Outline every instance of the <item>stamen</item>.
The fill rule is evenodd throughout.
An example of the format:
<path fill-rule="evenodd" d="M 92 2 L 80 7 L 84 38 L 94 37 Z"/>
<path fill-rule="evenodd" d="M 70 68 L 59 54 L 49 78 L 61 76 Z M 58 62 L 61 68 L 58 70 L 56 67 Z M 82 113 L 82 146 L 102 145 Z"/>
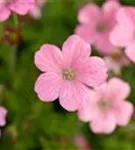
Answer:
<path fill-rule="evenodd" d="M 74 73 L 73 69 L 64 69 L 63 74 L 63 79 L 66 80 L 74 80 L 75 78 L 75 71 Z"/>
<path fill-rule="evenodd" d="M 116 52 L 112 53 L 111 58 L 112 56 L 113 60 L 117 61 L 121 60 L 122 56 L 123 56 L 121 51 L 119 50 Z"/>

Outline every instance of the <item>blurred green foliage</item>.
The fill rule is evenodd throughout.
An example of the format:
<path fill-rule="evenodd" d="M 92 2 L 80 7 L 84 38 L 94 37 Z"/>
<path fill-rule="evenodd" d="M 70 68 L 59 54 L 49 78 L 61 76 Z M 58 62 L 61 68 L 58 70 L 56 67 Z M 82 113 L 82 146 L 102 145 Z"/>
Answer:
<path fill-rule="evenodd" d="M 135 122 L 133 117 L 133 121 L 125 128 L 118 128 L 113 134 L 109 135 L 96 135 L 91 132 L 87 124 L 83 123 L 80 127 L 80 123 L 77 118 L 75 113 L 70 113 L 61 108 L 58 102 L 53 103 L 44 103 L 38 100 L 37 96 L 34 92 L 34 84 L 36 79 L 40 73 L 36 68 L 33 61 L 34 54 L 39 48 L 42 44 L 47 43 L 52 43 L 61 46 L 67 37 L 72 34 L 77 23 L 77 10 L 84 4 L 89 1 L 77 0 L 48 0 L 43 10 L 43 14 L 40 20 L 34 20 L 27 18 L 22 18 L 25 20 L 23 28 L 21 32 L 22 41 L 17 49 L 16 54 L 13 47 L 8 45 L 1 40 L 0 47 L 0 82 L 3 86 L 3 90 L 0 99 L 1 105 L 5 106 L 8 110 L 7 125 L 2 129 L 3 133 L 2 137 L 0 139 L 0 150 L 26 150 L 30 149 L 37 150 L 78 150 L 73 141 L 75 136 L 80 133 L 83 133 L 86 137 L 93 150 L 120 150 L 118 149 L 127 150 L 134 150 L 135 144 Z M 135 83 L 134 79 L 135 75 L 135 66 L 131 66 L 124 69 L 122 73 L 122 77 L 131 84 L 132 88 L 132 92 L 129 98 L 129 100 L 135 103 Z M 4 32 L 4 26 L 15 26 L 11 16 L 10 20 L 0 24 L 0 34 L 2 39 Z M 135 0 L 122 0 L 122 4 L 135 5 Z M 96 0 L 94 1 L 101 5 L 105 0 Z M 15 64 L 15 66 L 11 66 Z"/>

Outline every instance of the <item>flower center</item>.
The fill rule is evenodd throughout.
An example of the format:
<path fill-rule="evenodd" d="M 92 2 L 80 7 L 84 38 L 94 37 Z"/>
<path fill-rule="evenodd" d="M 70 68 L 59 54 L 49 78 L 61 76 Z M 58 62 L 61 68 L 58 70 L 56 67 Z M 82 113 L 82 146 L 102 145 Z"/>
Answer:
<path fill-rule="evenodd" d="M 105 25 L 103 23 L 99 23 L 96 28 L 97 31 L 100 32 L 104 32 L 105 30 Z"/>
<path fill-rule="evenodd" d="M 64 69 L 63 74 L 63 79 L 66 80 L 74 80 L 75 78 L 75 71 L 74 73 L 73 69 Z"/>
<path fill-rule="evenodd" d="M 112 56 L 113 60 L 117 61 L 121 60 L 122 56 L 123 56 L 121 51 L 119 50 L 116 52 L 112 53 L 111 58 Z"/>
<path fill-rule="evenodd" d="M 108 110 L 110 106 L 110 102 L 109 102 L 106 100 L 102 100 L 98 102 L 98 104 L 99 108 L 103 110 L 104 111 Z"/>

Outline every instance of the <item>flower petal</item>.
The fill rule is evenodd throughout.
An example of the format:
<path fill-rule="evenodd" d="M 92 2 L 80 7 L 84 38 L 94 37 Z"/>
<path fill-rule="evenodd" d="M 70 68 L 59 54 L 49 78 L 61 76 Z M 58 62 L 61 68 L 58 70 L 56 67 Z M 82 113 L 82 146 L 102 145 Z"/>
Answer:
<path fill-rule="evenodd" d="M 32 6 L 34 1 L 32 0 L 26 0 L 24 1 L 20 0 L 16 0 L 10 4 L 9 7 L 12 11 L 20 15 L 26 15 L 28 12 L 31 6 L 31 4 Z"/>
<path fill-rule="evenodd" d="M 4 126 L 6 122 L 6 120 L 7 110 L 5 108 L 1 107 L 0 108 L 0 126 Z"/>
<path fill-rule="evenodd" d="M 89 107 L 85 107 L 87 108 L 82 108 L 78 111 L 77 115 L 78 114 L 79 121 L 80 120 L 84 122 L 92 121 L 91 120 L 92 116 L 91 111 Z"/>
<path fill-rule="evenodd" d="M 129 59 L 135 63 L 135 43 L 133 42 L 134 43 L 129 44 L 126 49 L 125 52 Z"/>
<path fill-rule="evenodd" d="M 116 108 L 113 109 L 113 113 L 115 114 L 116 121 L 118 125 L 125 126 L 129 123 L 130 120 L 134 110 L 133 106 L 130 102 L 124 101 L 123 102 L 119 104 L 119 107 L 117 104 Z"/>
<path fill-rule="evenodd" d="M 80 23 L 87 23 L 91 22 L 91 21 L 96 23 L 97 21 L 98 20 L 99 20 L 101 12 L 99 7 L 97 5 L 91 4 L 87 4 L 86 6 L 79 10 L 78 19 Z"/>
<path fill-rule="evenodd" d="M 42 71 L 44 72 L 49 71 L 53 71 L 51 70 L 55 71 L 53 70 L 57 71 L 59 70 L 62 62 L 62 54 L 60 50 L 55 46 L 48 44 L 46 44 L 42 46 L 39 51 L 36 52 L 35 57 L 35 63 L 37 67 L 38 68 Z"/>
<path fill-rule="evenodd" d="M 41 99 L 40 100 L 47 102 L 53 101 L 58 98 L 60 90 L 62 84 L 62 80 L 60 76 L 58 74 L 52 73 L 43 73 L 45 74 L 41 74 L 37 80 L 35 84 L 35 92 L 39 95 L 37 96 Z"/>
<path fill-rule="evenodd" d="M 86 122 L 91 121 L 95 116 L 99 116 L 96 114 L 100 111 L 97 110 L 97 103 L 100 98 L 100 95 L 94 91 L 93 90 L 89 90 L 89 100 L 87 105 L 85 106 L 81 106 L 78 110 L 77 115 L 78 113 L 78 117 L 81 121 Z"/>
<path fill-rule="evenodd" d="M 62 52 L 63 52 L 63 56 L 65 67 L 71 67 L 73 63 L 74 64 L 82 63 L 86 62 L 87 58 L 88 59 L 91 52 L 91 50 L 90 45 L 83 40 L 83 39 L 76 35 L 73 35 L 69 37 L 63 45 Z"/>
<path fill-rule="evenodd" d="M 118 78 L 111 78 L 108 82 L 108 95 L 109 97 L 107 98 L 112 99 L 112 97 L 114 101 L 118 101 L 125 100 L 128 96 L 130 92 L 130 87 L 128 83 Z"/>
<path fill-rule="evenodd" d="M 92 120 L 90 124 L 90 126 L 93 132 L 96 133 L 103 133 L 107 134 L 111 133 L 115 130 L 116 126 L 116 122 L 113 114 L 109 112 L 108 113 L 104 115 L 104 117 L 99 116 L 98 119 Z"/>
<path fill-rule="evenodd" d="M 120 7 L 120 3 L 116 0 L 110 0 L 106 2 L 105 2 L 103 6 L 103 10 L 105 14 L 109 15 L 112 14 L 113 16 L 114 12 L 117 12 Z"/>
<path fill-rule="evenodd" d="M 126 26 L 125 27 L 134 29 L 135 17 L 135 8 L 133 7 L 121 7 L 118 12 L 116 16 L 116 18 L 119 24 L 120 23 L 122 25 Z"/>
<path fill-rule="evenodd" d="M 119 47 L 127 46 L 132 40 L 133 38 L 133 31 L 130 27 L 126 27 L 126 26 L 120 24 L 119 26 L 119 24 L 115 26 L 110 35 L 110 40 L 113 45 Z"/>
<path fill-rule="evenodd" d="M 36 6 L 32 6 L 29 11 L 30 15 L 35 18 L 37 19 L 41 17 L 41 12 L 40 8 Z"/>
<path fill-rule="evenodd" d="M 93 44 L 95 40 L 96 36 L 95 25 L 94 27 L 92 23 L 90 24 L 86 24 L 78 25 L 76 29 L 75 30 L 75 34 L 77 34 L 78 35 L 90 44 Z"/>
<path fill-rule="evenodd" d="M 1 6 L 0 4 L 0 22 L 2 22 L 8 19 L 11 13 L 9 9 L 7 8 L 5 7 L 7 6 Z"/>
<path fill-rule="evenodd" d="M 90 57 L 89 61 L 80 68 L 82 68 L 84 69 L 80 69 L 78 73 L 77 79 L 85 84 L 89 86 L 95 87 L 98 86 L 104 82 L 105 82 L 105 81 L 107 78 L 107 68 L 104 61 L 102 61 L 104 60 L 98 57 Z"/>
<path fill-rule="evenodd" d="M 66 83 L 65 81 L 61 89 L 60 94 L 60 103 L 64 109 L 65 108 L 68 111 L 76 111 L 76 110 L 80 108 L 78 107 L 83 107 L 84 105 L 84 107 L 88 104 L 89 96 L 89 90 L 86 86 L 81 83 L 75 81 L 73 82 L 67 81 Z"/>
<path fill-rule="evenodd" d="M 115 48 L 111 43 L 109 38 L 109 34 L 107 33 L 103 33 L 105 34 L 98 34 L 98 35 L 94 42 L 94 46 L 96 47 L 97 51 L 99 51 L 101 54 L 106 55 L 111 55 L 115 49 Z"/>

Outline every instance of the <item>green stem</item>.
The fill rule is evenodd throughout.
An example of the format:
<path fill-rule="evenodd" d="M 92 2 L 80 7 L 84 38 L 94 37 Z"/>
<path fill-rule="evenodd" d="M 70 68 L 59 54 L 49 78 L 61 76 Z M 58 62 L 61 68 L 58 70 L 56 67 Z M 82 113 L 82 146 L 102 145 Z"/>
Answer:
<path fill-rule="evenodd" d="M 13 16 L 13 21 L 14 25 L 18 27 L 19 26 L 19 22 L 17 14 L 14 13 Z"/>
<path fill-rule="evenodd" d="M 10 58 L 10 63 L 9 61 L 10 65 L 10 72 L 13 78 L 15 70 L 16 66 L 16 58 L 17 52 L 17 48 L 18 47 L 14 46 L 11 51 Z"/>
<path fill-rule="evenodd" d="M 12 44 L 10 53 L 9 58 L 9 71 L 11 75 L 11 82 L 12 80 L 13 79 L 16 68 L 17 55 L 18 45 L 13 45 Z M 19 26 L 19 22 L 17 14 L 14 13 L 12 16 L 14 26 L 17 27 Z"/>

